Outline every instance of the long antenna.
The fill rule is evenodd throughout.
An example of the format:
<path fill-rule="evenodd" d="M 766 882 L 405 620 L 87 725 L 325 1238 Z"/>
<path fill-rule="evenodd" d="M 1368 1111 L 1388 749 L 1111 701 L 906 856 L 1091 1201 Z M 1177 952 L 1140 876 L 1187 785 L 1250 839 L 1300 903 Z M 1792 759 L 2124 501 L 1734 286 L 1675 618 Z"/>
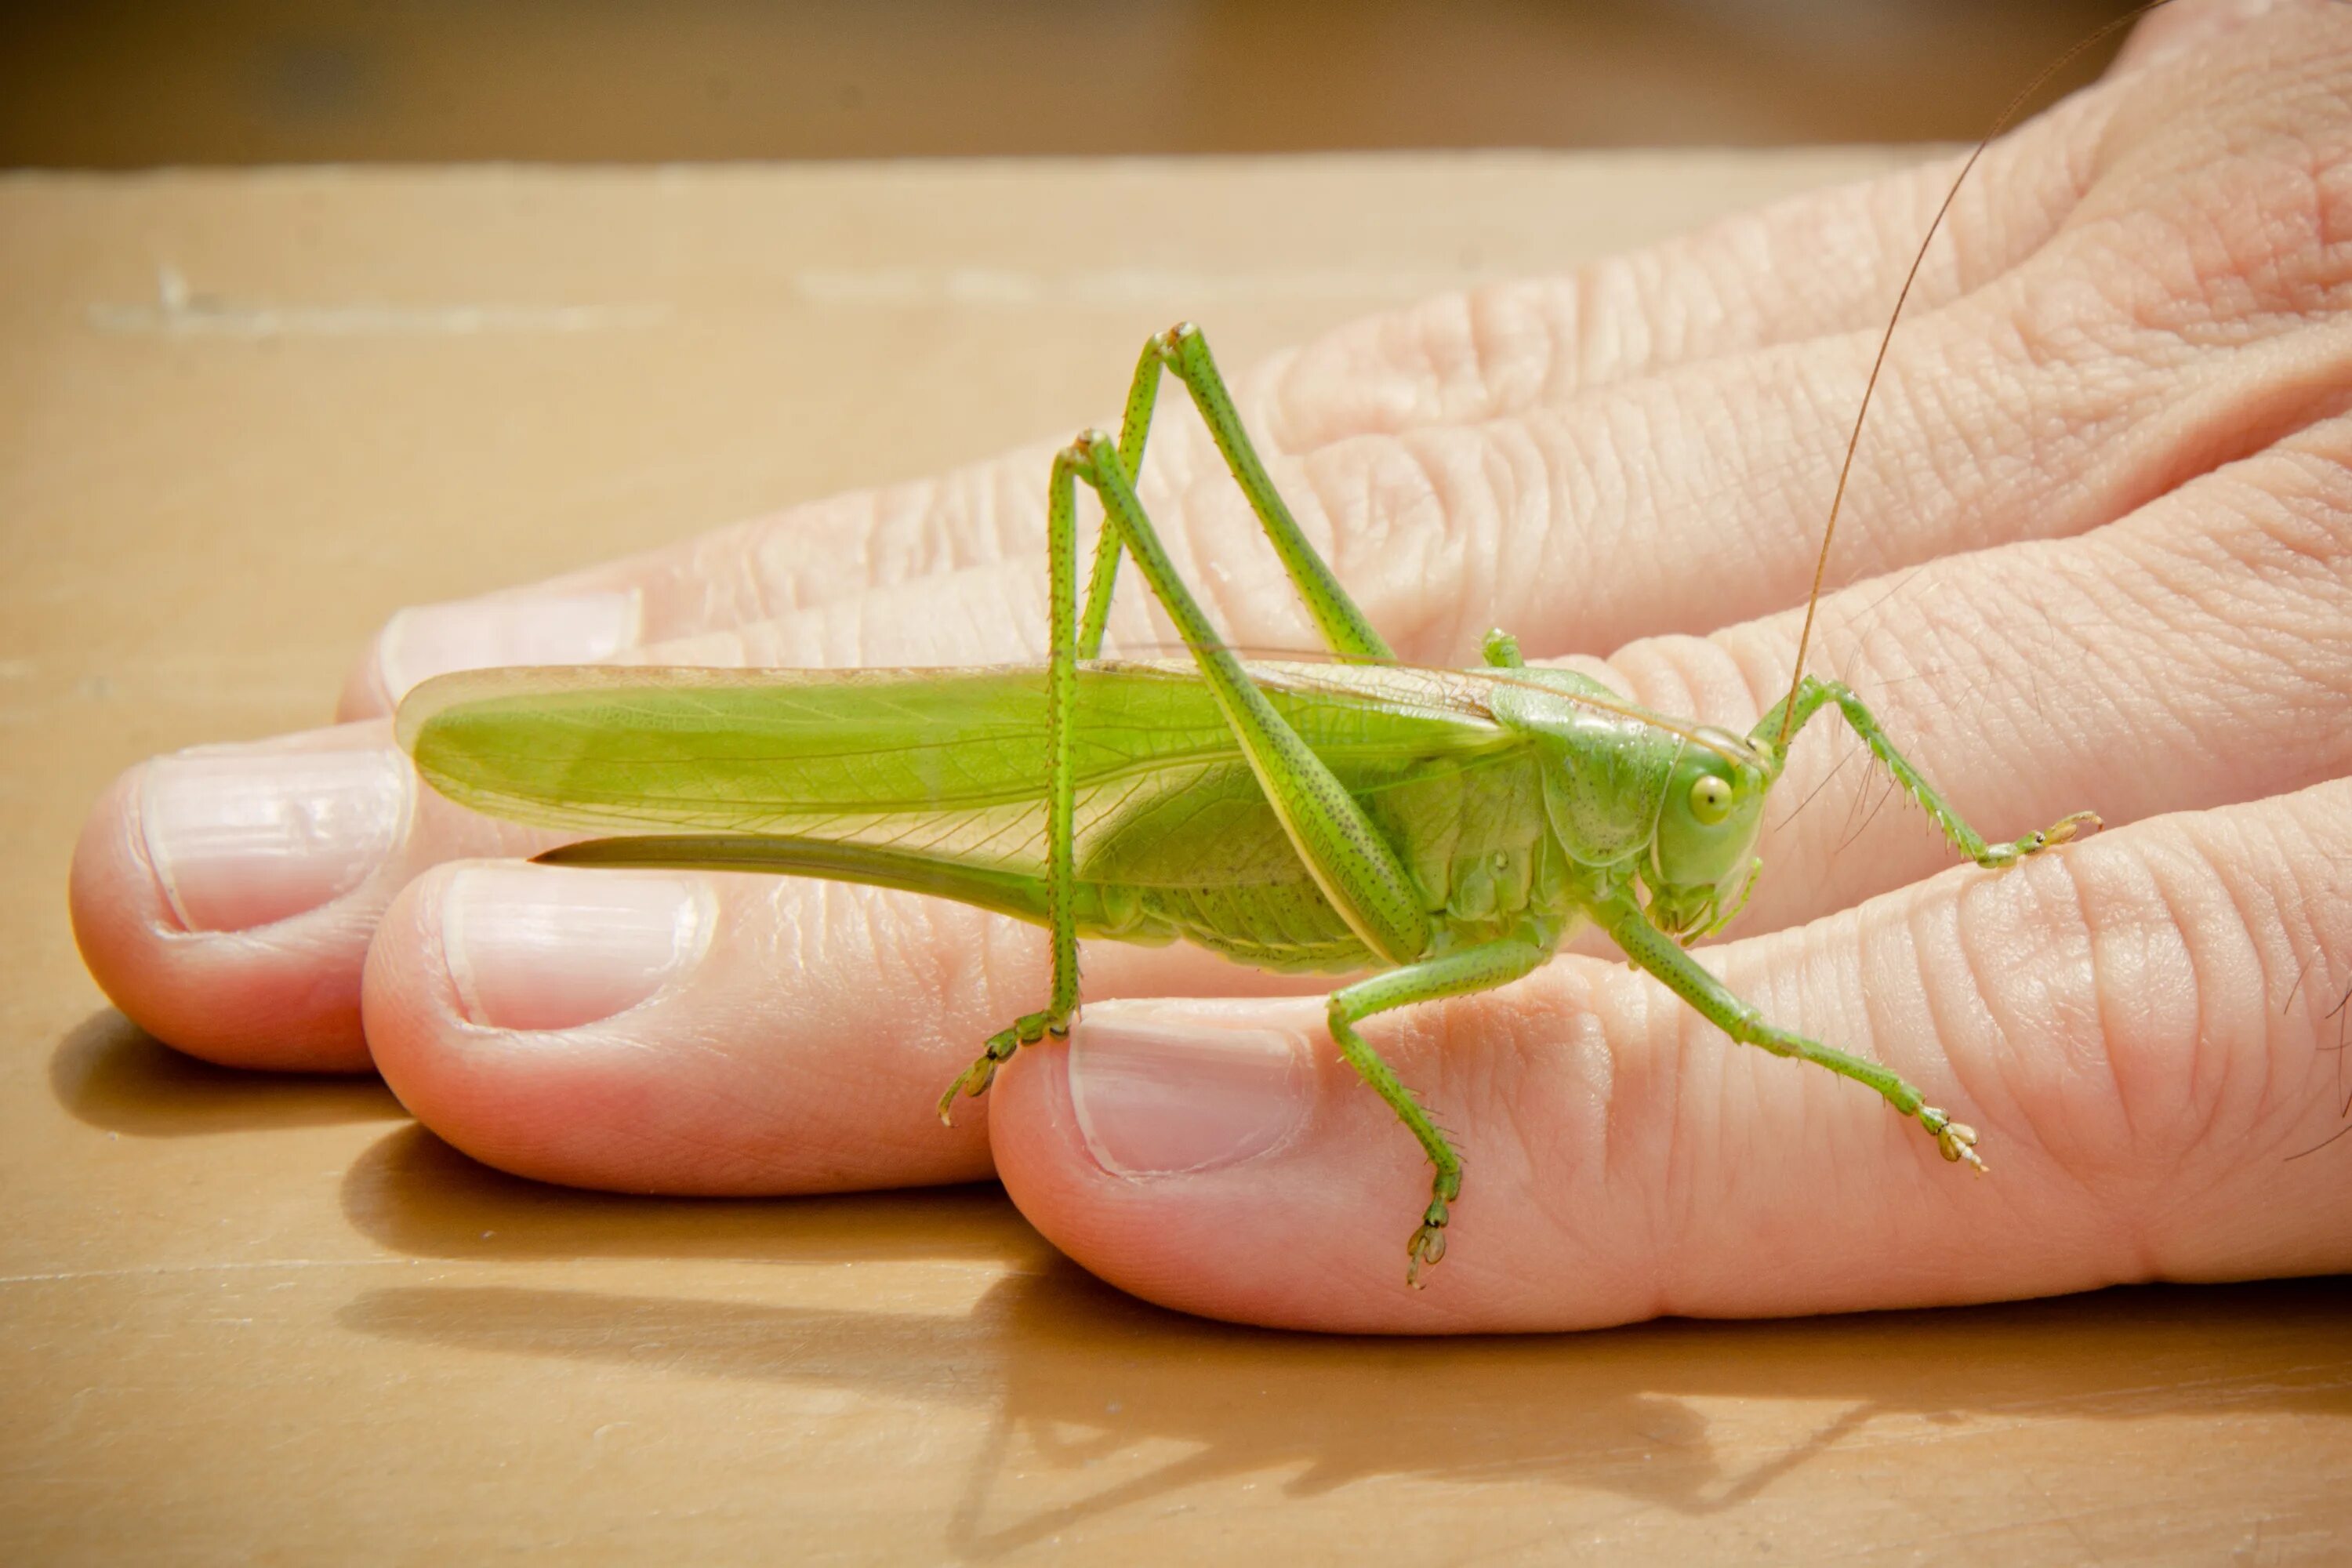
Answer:
<path fill-rule="evenodd" d="M 1929 247 L 1969 174 L 1989 146 L 2051 79 L 2088 48 L 2171 0 L 2150 0 L 2088 34 L 2044 68 L 2014 97 L 1991 127 L 1970 152 L 1927 227 L 1906 275 L 1876 352 L 1849 437 L 1829 512 L 1809 596 L 1789 694 L 1782 703 L 1782 720 L 1774 750 L 1785 752 L 1797 690 L 1801 681 L 1838 518 L 1875 386 L 1886 360 L 1895 331 Z"/>

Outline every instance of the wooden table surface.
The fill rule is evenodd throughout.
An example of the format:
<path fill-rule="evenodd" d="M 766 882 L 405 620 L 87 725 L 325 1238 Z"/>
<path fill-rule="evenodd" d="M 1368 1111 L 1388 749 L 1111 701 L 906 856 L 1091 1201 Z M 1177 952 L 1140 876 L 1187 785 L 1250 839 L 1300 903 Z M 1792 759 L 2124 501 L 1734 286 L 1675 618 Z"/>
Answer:
<path fill-rule="evenodd" d="M 1903 154 L 1830 153 L 539 172 L 475 169 L 0 180 L 0 1561 L 458 1561 L 552 1548 L 568 1560 L 1545 1562 L 2319 1563 L 2352 1552 L 2352 1279 L 2137 1290 L 1989 1309 L 1756 1323 L 1666 1322 L 1587 1336 L 1419 1343 L 1298 1337 L 1192 1321 L 1124 1299 L 1055 1256 L 993 1188 L 765 1203 L 648 1201 L 537 1186 L 475 1165 L 414 1125 L 377 1082 L 241 1075 L 181 1058 L 113 1013 L 80 968 L 64 919 L 64 875 L 81 811 L 111 775 L 151 752 L 321 723 L 364 631 L 398 605 L 478 592 L 842 488 L 923 472 L 1092 418 L 1114 405 L 1142 335 L 1183 314 L 1212 322 L 1229 363 L 1357 313 L 1470 279 L 1557 268 Z"/>

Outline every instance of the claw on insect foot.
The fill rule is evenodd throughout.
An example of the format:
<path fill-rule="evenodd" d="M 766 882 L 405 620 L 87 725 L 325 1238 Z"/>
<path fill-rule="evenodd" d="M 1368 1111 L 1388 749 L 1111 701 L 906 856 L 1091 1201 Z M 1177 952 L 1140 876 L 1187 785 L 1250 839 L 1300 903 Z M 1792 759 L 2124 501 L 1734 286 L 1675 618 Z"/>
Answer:
<path fill-rule="evenodd" d="M 961 1096 L 980 1097 L 992 1086 L 998 1064 L 995 1057 L 985 1055 L 952 1081 L 939 1102 L 938 1110 L 943 1125 L 953 1127 L 952 1111 L 955 1100 Z"/>
<path fill-rule="evenodd" d="M 2067 842 L 2078 837 L 2099 831 L 2104 826 L 2102 818 L 2095 812 L 2087 810 L 2074 813 L 2041 834 L 2045 847 Z"/>
<path fill-rule="evenodd" d="M 1411 1289 L 1419 1289 L 1425 1288 L 1419 1274 L 1424 1265 L 1433 1267 L 1441 1261 L 1446 1250 L 1445 1234 L 1442 1228 L 1425 1225 L 1417 1230 L 1408 1247 L 1409 1259 L 1406 1283 Z"/>
<path fill-rule="evenodd" d="M 1978 1133 L 1971 1126 L 1951 1121 L 1946 1113 L 1930 1107 L 1922 1109 L 1918 1115 L 1921 1122 L 1936 1140 L 1939 1152 L 1948 1162 L 1968 1163 L 1979 1174 L 1989 1173 L 1988 1167 L 1976 1152 Z"/>
<path fill-rule="evenodd" d="M 1424 1213 L 1423 1221 L 1408 1243 L 1407 1285 L 1417 1290 L 1424 1288 L 1419 1275 L 1423 1266 L 1433 1267 L 1443 1259 L 1446 1249 L 1445 1227 L 1450 1217 L 1444 1195 L 1434 1196 Z M 1458 1195 L 1459 1183 L 1457 1176 L 1453 1184 Z"/>
<path fill-rule="evenodd" d="M 952 1104 L 961 1095 L 977 1098 L 988 1092 L 1000 1066 L 1013 1057 L 1024 1044 L 1034 1043 L 1047 1033 L 1066 1034 L 1066 1022 L 1058 1030 L 1053 1027 L 1051 1013 L 1031 1014 L 988 1038 L 978 1059 L 952 1082 L 939 1102 L 939 1112 L 942 1124 L 952 1127 Z"/>
<path fill-rule="evenodd" d="M 2000 868 L 2100 829 L 2104 823 L 2095 812 L 2084 811 L 2073 814 L 2049 827 L 2028 835 L 2015 841 L 1989 847 L 1977 859 L 1977 864 L 1987 868 Z"/>

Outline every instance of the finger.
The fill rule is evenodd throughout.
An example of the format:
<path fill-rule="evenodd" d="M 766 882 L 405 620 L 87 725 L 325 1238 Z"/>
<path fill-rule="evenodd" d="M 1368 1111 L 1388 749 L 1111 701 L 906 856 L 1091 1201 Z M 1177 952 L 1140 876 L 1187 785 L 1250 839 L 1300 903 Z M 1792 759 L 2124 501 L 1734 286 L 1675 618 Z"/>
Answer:
<path fill-rule="evenodd" d="M 2211 1280 L 2352 1267 L 2351 1137 L 2297 1160 L 2345 1128 L 2336 1005 L 2352 978 L 2352 782 L 2276 800 L 2146 823 L 2000 875 L 1958 871 L 1825 923 L 1720 950 L 1719 973 L 1769 1017 L 1891 1065 L 1978 1132 L 1992 1176 L 1973 1180 L 1870 1091 L 1813 1067 L 1735 1046 L 1647 978 L 1586 960 L 1553 965 L 1517 987 L 1375 1020 L 1367 1036 L 1457 1137 L 1468 1170 L 1444 1260 L 1422 1292 L 1404 1286 L 1404 1242 L 1428 1196 L 1429 1168 L 1389 1111 L 1332 1057 L 1315 1001 L 1094 1008 L 1066 1046 L 1023 1053 L 992 1091 L 992 1142 L 1006 1188 L 1048 1238 L 1109 1282 L 1175 1309 L 1255 1323 L 1343 1331 L 1511 1331 L 1599 1326 L 1661 1315 L 1746 1316 L 1931 1305 L 2055 1293 L 2144 1279 Z"/>
<path fill-rule="evenodd" d="M 68 901 L 76 939 L 93 976 L 125 1015 L 159 1038 L 197 1056 L 232 1066 L 305 1070 L 362 1070 L 370 1064 L 360 1028 L 359 980 L 368 940 L 391 896 L 421 868 L 456 855 L 531 854 L 555 837 L 477 817 L 422 787 L 383 722 L 293 735 L 254 745 L 207 747 L 154 759 L 125 773 L 94 805 L 74 852 Z"/>
<path fill-rule="evenodd" d="M 2347 255 L 2326 243 L 2328 195 L 2309 178 L 2310 159 L 2352 139 L 2352 115 L 2326 89 L 2352 70 L 2352 26 L 2311 40 L 2316 61 L 2289 91 L 2227 59 L 2196 77 L 2199 118 L 2178 112 L 2190 88 L 2159 71 L 2135 77 L 2124 108 L 2142 129 L 2104 158 L 2095 190 L 2024 265 L 1906 328 L 1865 432 L 1833 566 L 1842 576 L 1875 574 L 2011 539 L 2083 533 L 2198 473 L 2294 430 L 2340 400 L 2352 349 L 2336 328 Z M 1704 631 L 1799 601 L 1811 581 L 1847 416 L 1877 342 L 1868 331 L 1700 361 L 1507 418 L 1341 441 L 1273 466 L 1306 531 L 1401 653 L 1425 662 L 1465 658 L 1488 624 L 1510 626 L 1532 657 L 1601 651 L 1662 631 Z M 1042 637 L 1045 574 L 1031 490 L 1023 488 L 986 552 L 760 623 L 787 658 L 814 665 L 922 662 L 947 642 L 981 659 L 1034 656 Z M 1313 636 L 1244 500 L 1221 473 L 1171 489 L 1156 513 L 1171 556 L 1244 647 L 1311 647 Z M 1120 647 L 1163 643 L 1166 637 L 1131 590 L 1114 621 Z M 2207 146 L 2216 128 L 2243 136 L 2218 161 Z M 2256 134 L 2284 116 L 2293 135 Z M 877 556 L 898 556 L 885 529 Z"/>
<path fill-rule="evenodd" d="M 1800 198 L 1566 277 L 1493 286 L 1366 321 L 1244 377 L 1238 391 L 1247 420 L 1272 458 L 1304 454 L 1353 437 L 1501 418 L 1699 362 L 1875 324 L 1958 168 L 1951 161 Z M 1039 524 L 1050 447 L 1041 446 L 944 477 L 817 502 L 516 592 L 401 611 L 389 621 L 347 681 L 341 711 L 349 720 L 383 712 L 410 687 L 436 673 L 501 664 L 589 662 L 635 648 L 853 601 L 876 592 L 1013 559 L 1028 570 L 1043 560 Z M 2076 196 L 2070 163 L 2051 147 L 2089 134 L 2108 109 L 2095 94 L 2066 107 L 2031 138 L 1994 151 L 1977 172 L 1916 293 L 1923 308 L 1964 292 L 2038 247 Z M 1144 475 L 1146 502 L 1159 507 L 1199 483 L 1224 483 L 1219 460 L 1192 420 L 1162 420 Z"/>
<path fill-rule="evenodd" d="M 1858 386 L 1873 343 L 1861 336 L 1717 361 L 1523 418 L 1344 443 L 1276 468 L 1303 528 L 1406 658 L 1438 663 L 1463 659 L 1489 624 L 1512 627 L 1531 657 L 1599 651 L 1665 630 L 1709 630 L 1800 600 L 1812 574 L 1837 447 L 1822 440 L 1821 388 L 1847 373 Z M 2288 435 L 2342 404 L 2352 344 L 2325 303 L 2345 283 L 2346 256 L 2305 249 L 2289 224 L 2261 307 L 2243 323 L 2210 321 L 2213 344 L 2184 351 L 2178 327 L 2134 328 L 2143 300 L 2084 300 L 2073 283 L 2141 272 L 2115 253 L 2129 237 L 2104 228 L 2045 248 L 2024 285 L 1990 289 L 1922 321 L 1882 392 L 1835 555 L 1841 575 L 1876 574 L 2011 540 L 2085 533 L 2200 472 Z M 696 638 L 691 658 L 824 668 L 1037 658 L 1048 622 L 1043 556 L 1017 552 Z M 1314 635 L 1244 498 L 1223 478 L 1188 489 L 1158 516 L 1170 554 L 1241 647 L 1311 648 Z M 2046 295 L 2065 296 L 2073 327 L 2104 346 L 2036 369 L 1987 345 L 2032 342 L 2050 330 Z M 1170 636 L 1132 587 L 1113 616 L 1117 647 L 1167 647 Z M 2308 178 L 2276 163 L 2232 178 L 2241 192 L 2285 180 L 2308 203 Z M 2019 426 L 2054 435 L 2008 454 Z"/>
<path fill-rule="evenodd" d="M 1692 234 L 1555 277 L 1510 281 L 1439 297 L 1339 328 L 1308 347 L 1275 358 L 1253 382 L 1275 450 L 1297 457 L 1346 439 L 1502 419 L 1704 362 L 1827 336 L 1879 330 L 1938 209 L 1954 198 L 1912 293 L 1913 307 L 1930 310 L 1966 295 L 2027 258 L 2053 234 L 2082 194 L 2079 161 L 2065 153 L 2095 139 L 2118 99 L 2113 91 L 2093 90 L 2061 103 L 2019 134 L 1989 147 L 1955 194 L 1965 156 L 1943 158 L 1888 175 L 1806 194 L 1716 221 Z"/>
<path fill-rule="evenodd" d="M 2352 773 L 2352 418 L 2338 416 L 2185 486 L 2121 521 L 2078 539 L 2013 545 L 1948 558 L 1888 582 L 1860 584 L 1823 600 L 1809 668 L 1846 681 L 1869 705 L 1894 742 L 1965 818 L 1995 841 L 2014 838 L 2080 809 L 2095 809 L 2112 826 L 2152 816 L 2280 795 Z M 1767 868 L 1738 929 L 1756 933 L 1815 918 L 1942 869 L 1955 852 L 1830 710 L 1794 740 L 1759 848 Z M 1701 639 L 1661 639 L 1623 649 L 1602 672 L 1648 707 L 1743 730 L 1790 688 L 1800 616 L 1790 614 Z"/>
<path fill-rule="evenodd" d="M 2295 788 L 2352 767 L 2352 735 L 2329 718 L 2352 699 L 2352 647 L 2333 631 L 2352 623 L 2352 570 L 2341 521 L 2352 508 L 2352 421 L 2337 420 L 2204 479 L 2083 541 L 1975 552 L 1887 586 L 1864 584 L 1824 603 L 1815 668 L 1845 677 L 1963 816 L 2000 839 L 2090 806 L 2115 822 Z M 129 1014 L 159 1037 L 216 1060 L 282 1067 L 357 1068 L 366 1064 L 356 1007 L 359 970 L 375 920 L 402 883 L 422 868 L 460 856 L 535 852 L 554 837 L 482 821 L 415 787 L 381 726 L 355 728 L 161 761 L 130 774 L 95 807 L 76 858 L 71 907 L 93 973 Z M 1826 719 L 1796 747 L 1762 850 L 1769 868 L 1742 929 L 1759 932 L 1814 917 L 1941 868 L 1952 851 L 1887 785 L 1855 742 Z M 1651 709 L 1744 728 L 1787 685 L 1798 622 L 1789 615 L 1705 642 L 1674 638 L 1627 648 L 1601 673 Z M 692 663 L 822 663 L 827 649 L 786 636 L 823 626 L 823 616 L 666 650 Z M 923 662 L 957 663 L 978 624 L 912 604 L 891 617 L 936 639 Z"/>
<path fill-rule="evenodd" d="M 361 1010 L 362 970 L 381 921 L 401 889 L 429 868 L 471 857 L 528 857 L 564 841 L 567 836 L 480 817 L 424 787 L 382 721 L 161 756 L 123 773 L 92 807 L 74 852 L 68 905 L 77 941 L 92 975 L 125 1015 L 164 1043 L 223 1065 L 286 1070 L 360 1071 L 372 1066 Z M 1160 989 L 1231 988 L 1233 979 L 1214 959 L 1177 953 L 1132 972 Z M 592 902 L 575 920 L 582 951 L 596 951 L 598 910 Z M 1045 986 L 1043 938 L 1028 932 L 1030 990 Z"/>
<path fill-rule="evenodd" d="M 1046 986 L 1045 943 L 1036 930 L 950 902 L 800 879 L 468 862 L 430 870 L 404 890 L 386 914 L 365 964 L 365 1023 L 377 1066 L 406 1106 L 445 1139 L 485 1162 L 522 1175 L 590 1187 L 692 1194 L 808 1193 L 967 1180 L 988 1173 L 985 1114 L 972 1104 L 943 1130 L 937 1103 L 992 1033 L 1033 1006 Z M 1087 984 L 1096 994 L 1173 994 L 1232 983 L 1231 970 L 1195 951 L 1087 948 Z"/>
<path fill-rule="evenodd" d="M 2111 823 L 2284 793 L 2352 771 L 2352 730 L 2334 719 L 2352 702 L 2352 418 L 2337 416 L 2189 483 L 2116 522 L 2077 538 L 1979 550 L 1831 595 L 1822 602 L 1810 668 L 1847 681 L 1961 816 L 1994 840 L 2013 839 L 2078 810 L 2095 809 Z M 1738 929 L 1756 933 L 1816 918 L 1948 867 L 1955 853 L 1831 711 L 1797 738 L 1759 847 L 1767 869 Z M 1651 710 L 1745 731 L 1789 689 L 1802 615 L 1792 611 L 1708 637 L 1643 639 L 1584 668 Z M 863 619 L 814 616 L 721 634 L 667 650 L 688 662 L 788 666 L 824 663 Z M 867 606 L 943 653 L 972 630 L 952 605 L 913 585 Z M 1010 601 L 1024 591 L 1008 574 L 997 590 Z"/>

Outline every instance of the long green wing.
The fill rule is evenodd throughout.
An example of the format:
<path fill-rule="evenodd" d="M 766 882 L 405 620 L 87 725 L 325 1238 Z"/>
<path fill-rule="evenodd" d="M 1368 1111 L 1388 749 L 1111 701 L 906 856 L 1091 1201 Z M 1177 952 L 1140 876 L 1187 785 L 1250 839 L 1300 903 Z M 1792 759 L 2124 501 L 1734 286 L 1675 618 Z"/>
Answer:
<path fill-rule="evenodd" d="M 1042 666 L 931 670 L 798 671 L 595 667 L 495 669 L 442 677 L 420 686 L 400 707 L 397 734 L 425 777 L 442 794 L 489 815 L 568 830 L 771 837 L 887 848 L 898 857 L 1034 876 L 1044 867 L 1046 693 Z M 1188 665 L 1098 662 L 1080 670 L 1076 741 L 1078 836 L 1211 779 L 1229 780 L 1240 755 L 1211 695 Z M 1510 743 L 1448 672 L 1358 667 L 1260 665 L 1252 669 L 1277 707 L 1344 782 L 1373 787 L 1404 771 L 1470 761 Z"/>

